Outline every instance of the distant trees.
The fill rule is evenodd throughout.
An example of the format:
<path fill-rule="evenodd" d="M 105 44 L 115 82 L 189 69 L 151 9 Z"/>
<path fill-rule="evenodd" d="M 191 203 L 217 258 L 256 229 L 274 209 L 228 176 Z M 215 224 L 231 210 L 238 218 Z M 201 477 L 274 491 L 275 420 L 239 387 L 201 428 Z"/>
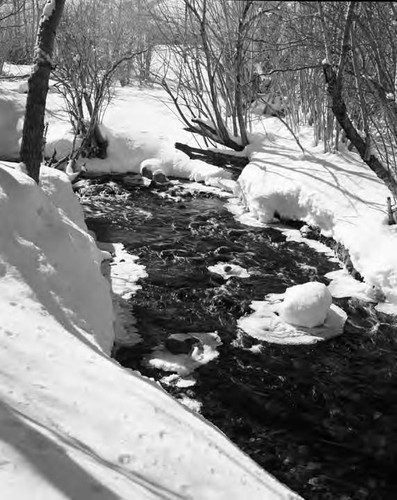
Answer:
<path fill-rule="evenodd" d="M 42 10 L 45 0 L 0 0 L 0 73 L 5 60 L 18 64 L 29 64 L 33 57 L 36 36 Z"/>
<path fill-rule="evenodd" d="M 187 130 L 204 137 L 208 141 L 221 144 L 235 150 L 242 150 L 248 142 L 248 120 L 250 104 L 257 96 L 260 77 L 261 45 L 256 39 L 263 18 L 276 10 L 279 2 L 256 2 L 252 0 L 233 2 L 226 0 L 184 0 L 180 7 L 174 1 L 167 4 L 160 4 L 154 13 L 159 29 L 166 40 L 166 44 L 158 54 L 162 61 L 162 65 L 158 70 L 159 81 L 170 95 Z"/>
<path fill-rule="evenodd" d="M 28 175 L 38 182 L 42 157 L 42 151 L 44 127 L 44 120 L 46 100 L 48 91 L 48 84 L 50 73 L 53 67 L 52 58 L 54 42 L 57 28 L 64 8 L 65 0 L 48 0 L 44 7 L 40 22 L 34 58 L 34 65 L 31 76 L 28 81 L 28 92 L 20 155 L 22 161 L 26 166 Z"/>

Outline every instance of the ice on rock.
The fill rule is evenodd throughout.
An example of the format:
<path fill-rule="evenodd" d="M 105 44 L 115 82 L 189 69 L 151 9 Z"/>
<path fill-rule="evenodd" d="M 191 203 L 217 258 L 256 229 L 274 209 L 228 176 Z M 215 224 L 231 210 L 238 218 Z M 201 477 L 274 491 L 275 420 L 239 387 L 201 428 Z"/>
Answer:
<path fill-rule="evenodd" d="M 140 167 L 140 174 L 145 177 L 152 179 L 154 171 L 161 170 L 162 162 L 160 159 L 153 158 L 149 158 L 141 162 Z"/>
<path fill-rule="evenodd" d="M 217 347 L 223 343 L 216 332 L 206 333 L 208 332 L 202 332 L 198 333 L 178 333 L 172 334 L 167 338 L 181 342 L 191 338 L 195 340 L 189 353 L 184 353 L 176 354 L 172 352 L 165 346 L 160 346 L 154 349 L 152 353 L 147 357 L 146 361 L 149 367 L 153 367 L 168 372 L 176 373 L 181 376 L 185 377 L 201 366 L 208 363 L 216 358 L 219 354 Z"/>
<path fill-rule="evenodd" d="M 279 314 L 281 319 L 289 324 L 311 328 L 322 325 L 325 321 L 332 302 L 332 297 L 330 292 L 326 286 L 319 282 L 309 282 L 304 284 L 291 287 L 286 290 L 283 303 L 279 307 Z"/>

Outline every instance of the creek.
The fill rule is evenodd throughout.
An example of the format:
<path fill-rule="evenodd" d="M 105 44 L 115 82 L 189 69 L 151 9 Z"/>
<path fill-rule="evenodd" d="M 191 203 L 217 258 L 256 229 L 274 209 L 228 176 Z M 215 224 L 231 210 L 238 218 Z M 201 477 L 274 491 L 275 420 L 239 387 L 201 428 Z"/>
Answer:
<path fill-rule="evenodd" d="M 131 307 L 142 342 L 132 347 L 116 346 L 115 357 L 122 365 L 160 381 L 166 390 L 179 400 L 195 402 L 202 415 L 216 425 L 240 448 L 265 469 L 307 499 L 395 499 L 397 480 L 393 466 L 397 458 L 397 391 L 395 318 L 377 313 L 373 306 L 354 299 L 333 300 L 349 314 L 343 335 L 329 341 L 297 346 L 263 343 L 260 350 L 250 350 L 255 341 L 237 329 L 237 319 L 250 312 L 250 303 L 270 293 L 282 293 L 289 286 L 315 280 L 328 284 L 325 274 L 340 267 L 337 263 L 301 242 L 288 241 L 283 233 L 272 227 L 249 227 L 239 223 L 225 206 L 225 201 L 212 194 L 187 189 L 189 183 L 175 182 L 165 192 L 137 186 L 128 190 L 113 182 L 107 197 L 101 196 L 107 184 L 97 182 L 98 191 L 83 203 L 88 227 L 95 232 L 99 241 L 123 243 L 128 252 L 139 257 L 139 263 L 145 265 L 148 277 L 141 281 L 142 288 L 131 298 Z M 183 387 L 163 382 L 166 373 L 148 364 L 147 359 L 154 349 L 164 345 L 171 334 L 216 332 L 222 341 L 217 358 L 195 370 L 196 384 Z M 227 280 L 207 269 L 219 263 L 241 266 L 249 272 L 249 278 L 232 277 Z"/>

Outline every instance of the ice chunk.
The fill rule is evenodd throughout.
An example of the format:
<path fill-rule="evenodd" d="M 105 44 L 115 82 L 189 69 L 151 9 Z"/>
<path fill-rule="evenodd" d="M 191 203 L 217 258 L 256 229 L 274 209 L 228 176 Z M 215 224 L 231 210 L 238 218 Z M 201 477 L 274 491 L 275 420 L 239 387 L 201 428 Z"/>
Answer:
<path fill-rule="evenodd" d="M 304 284 L 290 287 L 285 292 L 284 301 L 279 308 L 279 314 L 281 319 L 289 324 L 311 328 L 322 325 L 325 321 L 328 312 L 332 303 L 332 297 L 330 292 L 326 286 L 319 282 L 309 282 Z"/>

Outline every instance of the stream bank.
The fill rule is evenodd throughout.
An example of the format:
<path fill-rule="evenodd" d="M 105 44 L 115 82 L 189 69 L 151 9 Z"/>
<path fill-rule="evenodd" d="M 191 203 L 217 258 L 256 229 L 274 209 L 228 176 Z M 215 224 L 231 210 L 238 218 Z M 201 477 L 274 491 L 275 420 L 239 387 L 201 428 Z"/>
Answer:
<path fill-rule="evenodd" d="M 165 389 L 184 402 L 195 401 L 202 414 L 263 467 L 307 499 L 390 499 L 395 497 L 397 486 L 393 465 L 397 457 L 397 397 L 395 319 L 374 311 L 374 307 L 355 299 L 335 300 L 349 315 L 342 337 L 310 346 L 289 346 L 263 343 L 260 350 L 252 351 L 253 340 L 235 327 L 237 319 L 249 312 L 251 300 L 262 300 L 267 293 L 281 293 L 288 287 L 308 281 L 329 282 L 323 275 L 339 266 L 303 243 L 288 241 L 276 228 L 249 228 L 236 221 L 221 200 L 208 193 L 189 192 L 185 183 L 178 183 L 158 192 L 140 186 L 126 191 L 118 182 L 100 185 L 83 203 L 88 227 L 95 231 L 99 241 L 122 242 L 130 253 L 139 256 L 139 263 L 145 265 L 148 275 L 130 304 L 143 342 L 131 348 L 120 346 L 115 350 L 115 357 L 122 365 L 161 381 L 166 373 L 147 364 L 147 359 L 153 349 L 164 344 L 172 333 L 217 332 L 223 344 L 218 347 L 219 356 L 196 371 L 196 383 L 186 388 L 163 383 Z M 227 280 L 207 269 L 220 262 L 245 268 L 251 276 L 244 279 L 233 277 Z"/>

